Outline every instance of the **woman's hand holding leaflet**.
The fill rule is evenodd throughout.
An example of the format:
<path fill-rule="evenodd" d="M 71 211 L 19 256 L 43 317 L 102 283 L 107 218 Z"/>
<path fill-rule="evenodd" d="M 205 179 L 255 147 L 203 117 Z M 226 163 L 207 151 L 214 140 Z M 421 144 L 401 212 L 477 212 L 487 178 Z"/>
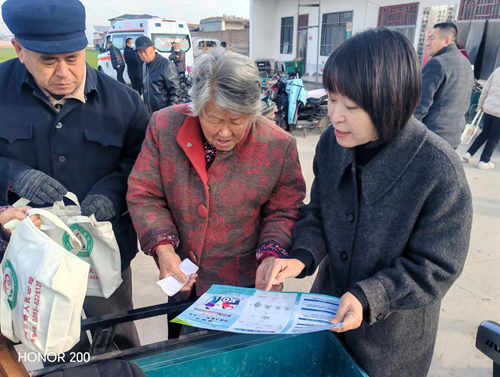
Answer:
<path fill-rule="evenodd" d="M 197 274 L 192 274 L 188 280 L 186 275 L 182 272 L 179 266 L 181 262 L 180 257 L 176 253 L 172 245 L 160 245 L 156 251 L 156 254 L 158 258 L 158 263 L 160 271 L 160 280 L 161 280 L 171 275 L 175 277 L 178 281 L 182 283 L 187 283 L 181 288 L 180 292 L 190 292 L 196 282 Z"/>

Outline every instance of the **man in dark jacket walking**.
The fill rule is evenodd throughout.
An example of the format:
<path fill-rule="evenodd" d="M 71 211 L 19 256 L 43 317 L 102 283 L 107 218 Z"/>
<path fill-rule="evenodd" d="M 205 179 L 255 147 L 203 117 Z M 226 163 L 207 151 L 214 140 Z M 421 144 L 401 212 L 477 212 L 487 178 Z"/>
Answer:
<path fill-rule="evenodd" d="M 108 49 L 110 53 L 110 57 L 113 68 L 117 71 L 117 80 L 122 83 L 125 84 L 125 82 L 123 78 L 123 75 L 125 67 L 125 63 L 123 59 L 122 55 L 120 51 L 117 47 L 113 45 L 111 41 L 108 41 L 107 44 Z"/>
<path fill-rule="evenodd" d="M 127 71 L 133 88 L 140 94 L 142 94 L 142 69 L 143 61 L 139 57 L 137 52 L 132 48 L 134 41 L 132 38 L 127 38 L 126 42 L 126 46 L 124 50 L 124 57 L 127 67 Z"/>
<path fill-rule="evenodd" d="M 179 42 L 174 42 L 173 45 L 173 49 L 169 57 L 169 59 L 173 61 L 175 64 L 177 68 L 179 75 L 184 75 L 185 73 L 186 68 L 185 57 L 185 51 L 181 50 Z"/>
<path fill-rule="evenodd" d="M 151 114 L 154 112 L 174 104 L 178 101 L 179 79 L 176 67 L 167 59 L 156 53 L 153 42 L 147 36 L 142 36 L 136 39 L 136 49 L 140 57 L 145 63 L 143 66 L 143 76 L 144 90 L 143 95 L 144 101 L 148 110 Z"/>
<path fill-rule="evenodd" d="M 440 136 L 456 149 L 460 143 L 460 136 L 466 124 L 465 115 L 469 108 L 470 98 L 474 77 L 470 63 L 460 52 L 455 44 L 457 32 L 456 26 L 452 23 L 440 23 L 435 25 L 427 43 L 428 53 L 432 57 L 422 70 L 423 81 L 421 98 L 417 108 L 414 113 L 415 117 L 423 123 L 432 131 Z"/>
<path fill-rule="evenodd" d="M 2 6 L 2 18 L 16 38 L 11 41 L 19 57 L 0 64 L 0 86 L 5 95 L 0 96 L 0 111 L 2 118 L 0 125 L 0 205 L 12 204 L 21 197 L 29 200 L 34 204 L 44 207 L 63 199 L 63 195 L 70 191 L 77 195 L 84 216 L 94 215 L 98 221 L 111 221 L 121 255 L 122 285 L 107 299 L 96 297 L 86 297 L 83 307 L 88 318 L 133 309 L 130 263 L 137 253 L 137 238 L 126 205 L 127 179 L 140 151 L 149 119 L 148 114 L 137 92 L 85 64 L 85 49 L 88 43 L 85 34 L 85 9 L 78 0 L 6 0 Z M 116 327 L 114 342 L 121 349 L 141 345 L 134 324 L 121 324 Z M 88 339 L 82 338 L 77 350 L 89 350 Z M 64 7 L 64 12 L 52 12 L 60 7 Z"/>

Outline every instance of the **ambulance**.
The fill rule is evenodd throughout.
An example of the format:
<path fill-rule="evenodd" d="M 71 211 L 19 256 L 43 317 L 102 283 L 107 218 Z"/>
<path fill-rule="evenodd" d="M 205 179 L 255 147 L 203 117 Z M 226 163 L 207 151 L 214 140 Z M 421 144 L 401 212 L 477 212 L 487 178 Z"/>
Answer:
<path fill-rule="evenodd" d="M 98 70 L 116 79 L 117 73 L 111 65 L 110 54 L 107 48 L 107 42 L 111 41 L 115 47 L 121 50 L 122 54 L 125 47 L 127 38 L 131 38 L 135 41 L 139 36 L 147 36 L 152 40 L 158 53 L 168 59 L 171 53 L 173 41 L 180 42 L 180 47 L 185 53 L 187 70 L 191 71 L 194 61 L 194 54 L 188 26 L 186 22 L 182 21 L 157 18 L 151 19 L 145 19 L 125 20 L 116 22 L 109 30 L 102 46 L 98 46 L 100 51 L 98 58 Z M 127 69 L 124 70 L 124 79 L 127 84 L 130 84 Z"/>

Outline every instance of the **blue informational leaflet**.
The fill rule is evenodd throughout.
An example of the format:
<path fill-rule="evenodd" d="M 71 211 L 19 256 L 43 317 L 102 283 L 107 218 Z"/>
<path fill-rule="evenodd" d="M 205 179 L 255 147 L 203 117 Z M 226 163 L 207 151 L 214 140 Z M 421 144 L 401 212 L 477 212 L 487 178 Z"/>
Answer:
<path fill-rule="evenodd" d="M 335 325 L 330 323 L 338 308 L 339 298 L 324 295 L 307 293 L 266 291 L 255 289 L 230 286 L 214 285 L 191 306 L 171 322 L 207 329 L 252 334 L 294 334 L 321 331 L 341 327 L 342 323 Z"/>

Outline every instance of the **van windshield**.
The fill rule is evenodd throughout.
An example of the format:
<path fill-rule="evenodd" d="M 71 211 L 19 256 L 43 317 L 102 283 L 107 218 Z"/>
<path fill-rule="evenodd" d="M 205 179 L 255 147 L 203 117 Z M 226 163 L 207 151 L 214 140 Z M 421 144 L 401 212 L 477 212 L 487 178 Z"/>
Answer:
<path fill-rule="evenodd" d="M 188 34 L 152 34 L 152 39 L 155 46 L 158 51 L 163 52 L 172 52 L 172 44 L 174 41 L 178 41 L 182 51 L 188 52 L 191 46 L 191 42 Z"/>
<path fill-rule="evenodd" d="M 116 34 L 112 34 L 112 41 L 114 46 L 121 50 L 125 49 L 126 44 L 126 40 L 131 37 L 134 41 L 134 45 L 135 41 L 141 34 L 118 33 Z M 134 46 L 133 44 L 132 48 L 135 48 L 135 44 Z"/>

